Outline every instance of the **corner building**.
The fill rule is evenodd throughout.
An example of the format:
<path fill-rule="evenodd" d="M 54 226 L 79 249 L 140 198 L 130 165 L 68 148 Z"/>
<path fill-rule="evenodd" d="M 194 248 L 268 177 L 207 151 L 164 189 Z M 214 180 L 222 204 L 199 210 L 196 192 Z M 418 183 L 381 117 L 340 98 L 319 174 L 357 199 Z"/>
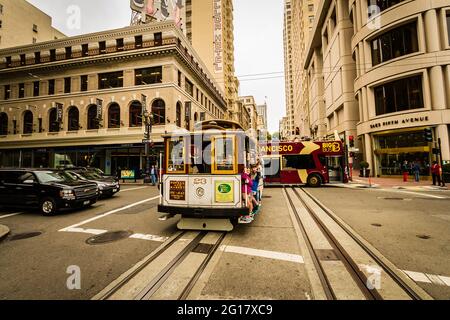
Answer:
<path fill-rule="evenodd" d="M 426 142 L 424 138 L 424 128 L 432 128 L 434 141 L 441 138 L 443 160 L 450 162 L 450 143 L 449 139 L 450 121 L 450 2 L 433 0 L 375 1 L 359 1 L 353 0 L 348 2 L 350 15 L 353 21 L 354 35 L 351 41 L 353 56 L 356 62 L 355 97 L 359 104 L 360 121 L 357 125 L 357 132 L 365 157 L 377 176 L 401 175 L 400 166 L 403 161 L 413 162 L 418 160 L 421 164 L 423 175 L 429 175 L 429 164 L 437 158 L 431 153 L 436 144 Z M 369 15 L 375 8 L 380 14 Z"/>
<path fill-rule="evenodd" d="M 155 163 L 162 148 L 162 134 L 192 129 L 196 121 L 225 118 L 227 111 L 225 96 L 204 64 L 178 27 L 172 22 L 160 22 L 154 24 L 130 27 L 74 37 L 31 45 L 0 50 L 0 167 L 55 167 L 66 165 L 84 166 L 89 165 L 101 168 L 107 173 L 115 173 L 119 167 L 138 170 L 144 168 L 146 159 L 142 142 L 145 130 L 142 115 L 145 109 L 152 112 L 154 116 L 151 139 L 156 143 L 152 150 L 151 162 Z M 147 95 L 146 106 L 142 102 L 141 94 Z M 101 104 L 97 104 L 97 99 L 103 100 Z"/>

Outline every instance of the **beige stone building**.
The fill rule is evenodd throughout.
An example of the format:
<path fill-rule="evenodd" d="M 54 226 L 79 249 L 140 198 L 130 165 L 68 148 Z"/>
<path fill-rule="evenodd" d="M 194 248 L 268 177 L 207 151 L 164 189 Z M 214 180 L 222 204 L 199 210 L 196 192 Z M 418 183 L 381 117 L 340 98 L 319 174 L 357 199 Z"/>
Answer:
<path fill-rule="evenodd" d="M 52 27 L 52 18 L 25 0 L 0 0 L 0 49 L 9 47 L 18 46 L 42 42 L 52 40 L 64 38 L 66 36 L 56 29 Z"/>
<path fill-rule="evenodd" d="M 225 95 L 229 109 L 237 112 L 238 89 L 239 85 L 235 78 L 234 55 L 234 36 L 233 13 L 233 0 L 186 0 L 186 33 L 193 46 L 212 74 L 215 80 L 223 91 Z"/>
<path fill-rule="evenodd" d="M 255 132 L 257 132 L 258 126 L 258 117 L 257 106 L 255 100 L 253 96 L 244 96 L 239 98 L 240 103 L 244 106 L 244 107 L 247 111 L 249 115 L 249 120 L 248 125 L 249 123 L 249 129 L 251 129 Z"/>
<path fill-rule="evenodd" d="M 285 82 L 286 109 L 286 113 L 287 121 L 285 124 L 285 128 L 289 133 L 289 137 L 295 135 L 294 116 L 294 96 L 293 73 L 293 61 L 292 57 L 293 47 L 292 16 L 292 0 L 285 0 L 284 5 L 284 27 L 283 32 L 284 54 Z"/>
<path fill-rule="evenodd" d="M 290 139 L 301 136 L 309 136 L 310 130 L 308 76 L 303 67 L 307 52 L 306 51 L 313 25 L 316 11 L 319 0 L 300 0 L 296 1 L 286 1 L 285 10 L 285 51 L 286 83 L 287 115 L 290 125 Z"/>
<path fill-rule="evenodd" d="M 450 3 L 446 1 L 422 0 L 386 1 L 321 0 L 319 5 L 311 39 L 307 49 L 308 54 L 303 67 L 308 72 L 310 133 L 316 137 L 332 137 L 336 131 L 350 146 L 352 136 L 355 140 L 355 147 L 349 155 L 357 155 L 355 162 L 362 158 L 368 161 L 373 175 L 382 176 L 398 175 L 401 171 L 400 166 L 403 161 L 420 163 L 423 175 L 428 175 L 430 163 L 437 158 L 431 153 L 435 145 L 424 140 L 424 129 L 432 128 L 434 142 L 441 138 L 443 159 L 450 162 L 449 137 L 450 109 Z"/>
<path fill-rule="evenodd" d="M 356 62 L 357 77 L 354 82 L 354 93 L 359 106 L 360 120 L 357 125 L 357 132 L 365 157 L 376 175 L 401 175 L 400 165 L 404 160 L 420 162 L 423 176 L 429 174 L 428 167 L 436 157 L 431 153 L 436 144 L 426 142 L 423 137 L 424 129 L 431 128 L 433 132 L 433 141 L 441 139 L 443 160 L 450 162 L 450 143 L 449 139 L 450 113 L 450 2 L 429 0 L 397 1 L 390 3 L 376 3 L 379 7 L 367 8 L 367 2 L 353 1 L 346 3 L 353 23 L 354 33 L 351 43 L 353 56 Z M 376 9 L 380 14 L 368 16 L 366 12 L 370 12 Z"/>
<path fill-rule="evenodd" d="M 142 142 L 145 130 L 142 117 L 144 110 L 152 111 L 154 118 L 151 138 L 155 143 L 150 161 L 155 162 L 162 147 L 162 134 L 193 128 L 195 122 L 210 119 L 225 118 L 227 109 L 225 97 L 210 72 L 181 31 L 173 22 L 161 22 L 148 25 L 135 26 L 30 45 L 0 50 L 0 166 L 53 167 L 70 164 L 78 166 L 92 165 L 103 169 L 108 173 L 113 173 L 119 168 L 141 169 L 145 167 L 144 148 Z M 142 95 L 146 95 L 146 103 L 142 100 Z"/>

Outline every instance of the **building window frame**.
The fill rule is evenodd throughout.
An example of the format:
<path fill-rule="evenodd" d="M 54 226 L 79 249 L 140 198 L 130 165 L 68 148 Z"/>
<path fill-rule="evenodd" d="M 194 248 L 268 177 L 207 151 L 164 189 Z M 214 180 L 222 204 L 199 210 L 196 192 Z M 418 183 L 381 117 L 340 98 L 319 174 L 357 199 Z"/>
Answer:
<path fill-rule="evenodd" d="M 77 131 L 80 129 L 80 125 L 79 110 L 76 106 L 70 106 L 68 112 L 68 131 Z"/>
<path fill-rule="evenodd" d="M 135 86 L 144 85 L 158 84 L 162 83 L 162 66 L 157 66 L 153 67 L 137 69 L 135 71 Z"/>
<path fill-rule="evenodd" d="M 374 101 L 375 111 L 374 109 L 375 118 L 389 116 L 401 113 L 417 111 L 427 109 L 425 95 L 426 97 L 426 87 L 425 85 L 427 78 L 423 72 L 418 73 L 414 73 L 401 76 L 401 77 L 390 79 L 381 83 L 376 84 L 371 87 L 371 90 Z M 411 102 L 414 98 L 410 97 L 413 91 L 413 85 L 415 79 L 422 89 L 415 98 L 421 101 L 414 107 L 411 107 Z M 404 106 L 400 105 L 401 99 L 406 99 L 407 101 L 408 108 L 404 108 Z M 381 93 L 381 89 L 384 96 L 377 98 L 377 91 Z M 393 105 L 394 111 L 387 111 L 387 107 Z M 393 103 L 386 102 L 389 99 L 393 100 Z M 408 93 L 405 97 L 405 90 Z M 406 81 L 406 83 L 401 83 L 402 81 Z M 402 92 L 401 94 L 397 94 L 397 92 Z M 388 90 L 391 91 L 387 93 Z"/>
<path fill-rule="evenodd" d="M 98 75 L 98 84 L 99 90 L 111 89 L 116 88 L 122 88 L 124 83 L 124 72 L 122 71 L 116 71 L 114 72 L 102 73 Z"/>
<path fill-rule="evenodd" d="M 119 104 L 114 102 L 109 105 L 108 110 L 108 128 L 111 129 L 117 129 L 121 127 L 121 109 Z"/>
<path fill-rule="evenodd" d="M 80 78 L 80 90 L 81 92 L 85 92 L 88 91 L 88 76 L 86 75 L 81 75 Z"/>
<path fill-rule="evenodd" d="M 26 110 L 23 115 L 23 134 L 32 134 L 34 130 L 33 131 L 34 125 L 34 117 L 33 113 L 29 110 Z"/>
<path fill-rule="evenodd" d="M 395 27 L 383 30 L 377 33 L 375 36 L 367 40 L 370 48 L 372 67 L 377 67 L 381 65 L 401 59 L 421 52 L 421 47 L 419 39 L 419 29 L 420 25 L 418 19 L 416 17 L 396 25 Z M 394 52 L 394 44 L 400 41 L 393 39 L 395 32 L 399 33 L 398 36 L 400 36 L 403 43 L 403 52 L 400 52 L 397 56 Z M 407 29 L 411 29 L 414 25 L 415 33 L 415 40 L 411 32 L 411 39 L 406 39 L 407 34 L 406 33 Z M 383 57 L 384 52 L 383 47 L 386 48 L 386 43 L 389 43 L 390 56 L 386 58 Z M 406 44 L 408 40 L 412 41 L 410 51 L 407 51 Z M 374 44 L 376 44 L 376 49 L 374 49 Z M 385 39 L 383 44 L 383 38 Z"/>

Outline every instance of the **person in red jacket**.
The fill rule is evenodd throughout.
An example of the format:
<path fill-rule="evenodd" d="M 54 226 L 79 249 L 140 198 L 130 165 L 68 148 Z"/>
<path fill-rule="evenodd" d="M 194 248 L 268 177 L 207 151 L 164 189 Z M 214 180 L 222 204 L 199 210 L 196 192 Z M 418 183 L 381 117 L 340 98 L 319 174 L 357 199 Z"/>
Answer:
<path fill-rule="evenodd" d="M 441 167 L 435 160 L 431 168 L 432 177 L 433 181 L 433 185 L 437 185 L 436 184 L 437 181 L 439 187 L 441 184 Z"/>

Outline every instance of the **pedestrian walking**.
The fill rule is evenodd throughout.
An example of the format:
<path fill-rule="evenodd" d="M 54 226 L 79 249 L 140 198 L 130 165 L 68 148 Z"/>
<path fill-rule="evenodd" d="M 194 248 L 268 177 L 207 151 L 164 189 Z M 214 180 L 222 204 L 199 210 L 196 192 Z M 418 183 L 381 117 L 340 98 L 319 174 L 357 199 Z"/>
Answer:
<path fill-rule="evenodd" d="M 419 182 L 420 178 L 420 171 L 421 169 L 419 161 L 416 161 L 414 164 L 412 169 L 413 169 L 414 176 L 415 178 L 415 182 Z"/>
<path fill-rule="evenodd" d="M 157 177 L 156 171 L 156 167 L 153 165 L 151 169 L 151 173 L 150 171 L 151 176 L 152 186 L 155 186 L 156 185 Z"/>
<path fill-rule="evenodd" d="M 434 161 L 432 166 L 431 169 L 433 184 L 434 185 L 436 185 L 436 181 L 438 186 L 441 186 L 441 176 L 440 172 L 441 170 L 441 166 L 435 161 Z"/>
<path fill-rule="evenodd" d="M 402 165 L 403 181 L 403 182 L 407 182 L 408 181 L 409 169 L 408 162 L 409 161 L 405 160 Z"/>

